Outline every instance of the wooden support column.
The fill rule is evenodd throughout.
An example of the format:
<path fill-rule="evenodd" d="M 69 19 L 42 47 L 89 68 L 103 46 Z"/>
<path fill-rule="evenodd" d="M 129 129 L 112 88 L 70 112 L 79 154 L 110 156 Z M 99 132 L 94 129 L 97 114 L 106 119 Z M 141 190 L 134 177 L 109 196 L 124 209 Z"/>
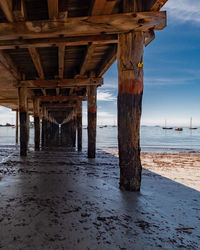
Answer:
<path fill-rule="evenodd" d="M 82 149 L 82 101 L 80 101 L 78 102 L 77 117 L 77 126 L 78 142 L 78 151 L 81 151 Z"/>
<path fill-rule="evenodd" d="M 122 190 L 135 191 L 139 191 L 141 183 L 141 173 L 142 169 L 140 157 L 140 125 L 142 101 L 143 89 L 143 51 L 144 37 L 143 32 L 136 32 L 132 31 L 128 33 L 119 35 L 118 52 L 118 137 L 119 155 L 120 177 L 120 187 Z M 136 1 L 126 0 L 128 1 L 124 1 L 126 5 L 124 11 L 128 11 L 132 10 L 133 2 L 135 2 L 134 8 L 136 6 Z"/>
<path fill-rule="evenodd" d="M 47 130 L 46 126 L 47 128 L 46 123 L 46 116 L 45 118 L 46 112 L 44 105 L 42 108 L 42 147 L 44 147 L 46 143 L 46 128 Z"/>
<path fill-rule="evenodd" d="M 27 115 L 28 117 L 27 110 L 27 89 L 22 87 L 18 89 L 19 100 L 19 104 L 20 120 L 20 155 L 22 156 L 26 156 L 27 154 L 27 141 L 28 143 L 27 136 Z"/>
<path fill-rule="evenodd" d="M 18 116 L 19 113 L 17 109 L 16 112 L 16 144 L 18 144 L 18 133 L 19 123 L 18 125 L 19 118 L 19 114 Z"/>
<path fill-rule="evenodd" d="M 96 101 L 97 91 L 97 87 L 95 86 L 89 86 L 87 90 L 88 92 L 88 158 L 95 158 L 96 150 L 96 118 L 97 106 Z"/>
<path fill-rule="evenodd" d="M 40 147 L 40 119 L 39 114 L 40 116 L 39 108 L 40 102 L 38 98 L 35 98 L 33 101 L 34 118 L 34 139 L 35 147 L 35 151 L 39 151 Z"/>

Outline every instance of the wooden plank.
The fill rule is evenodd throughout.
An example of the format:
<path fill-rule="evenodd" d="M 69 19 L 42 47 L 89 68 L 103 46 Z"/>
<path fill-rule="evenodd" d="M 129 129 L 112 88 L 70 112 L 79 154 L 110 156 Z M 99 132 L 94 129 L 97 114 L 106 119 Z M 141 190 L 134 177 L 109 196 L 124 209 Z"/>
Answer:
<path fill-rule="evenodd" d="M 92 16 L 95 16 L 105 14 L 103 15 L 107 14 L 111 14 L 117 2 L 116 0 L 108 0 L 110 1 L 104 0 L 95 0 L 93 6 L 91 13 Z"/>
<path fill-rule="evenodd" d="M 13 62 L 11 58 L 8 54 L 3 51 L 0 51 L 0 63 L 5 69 L 11 73 L 16 80 L 21 80 L 21 75 L 18 70 L 16 66 Z"/>
<path fill-rule="evenodd" d="M 58 49 L 58 63 L 59 71 L 58 69 L 59 73 L 59 78 L 62 79 L 63 79 L 64 71 L 64 64 L 65 50 L 65 46 L 59 46 Z"/>
<path fill-rule="evenodd" d="M 142 12 L 126 13 L 107 15 L 100 16 L 84 17 L 68 18 L 67 22 L 63 22 L 41 21 L 31 21 L 15 23 L 0 23 L 0 40 L 6 40 L 15 38 L 19 37 L 28 38 L 44 38 L 57 36 L 61 35 L 74 37 L 73 36 L 97 35 L 104 34 L 112 34 L 123 33 L 128 32 L 132 30 L 139 31 L 144 31 L 148 30 L 152 28 L 156 30 L 162 30 L 166 25 L 166 12 L 164 11 L 162 12 Z"/>
<path fill-rule="evenodd" d="M 76 46 L 89 45 L 90 43 L 97 44 L 114 44 L 118 43 L 118 36 L 114 34 L 115 35 L 107 35 L 102 34 L 100 35 L 89 36 L 73 37 L 61 37 L 49 38 L 45 38 L 39 39 L 41 38 L 33 39 L 26 39 L 6 40 L 0 40 L 0 50 L 11 49 L 16 49 L 16 47 L 21 48 L 28 48 L 35 47 L 39 48 L 39 47 L 66 46 Z"/>
<path fill-rule="evenodd" d="M 44 74 L 40 58 L 39 54 L 36 48 L 29 48 L 29 52 L 31 56 L 36 69 L 39 77 L 40 79 L 44 79 Z"/>
<path fill-rule="evenodd" d="M 48 0 L 48 7 L 49 19 L 56 19 L 58 16 L 58 0 Z"/>
<path fill-rule="evenodd" d="M 60 79 L 46 80 L 41 79 L 31 80 L 21 81 L 15 85 L 15 87 L 19 87 L 21 86 L 29 88 L 67 88 L 80 87 L 84 87 L 92 85 L 101 86 L 103 83 L 103 78 L 99 77 L 100 78 L 86 78 L 81 79 L 81 78 L 64 79 L 58 80 Z"/>
<path fill-rule="evenodd" d="M 10 0 L 0 0 L 0 6 L 2 10 L 4 13 L 4 14 L 9 22 L 13 22 L 14 20 L 12 10 L 12 1 Z"/>
<path fill-rule="evenodd" d="M 98 68 L 98 77 L 102 77 L 103 75 L 110 67 L 114 62 L 116 59 L 117 50 L 117 46 L 114 46 L 113 48 L 106 57 L 106 58 L 103 63 L 100 67 L 96 67 Z"/>

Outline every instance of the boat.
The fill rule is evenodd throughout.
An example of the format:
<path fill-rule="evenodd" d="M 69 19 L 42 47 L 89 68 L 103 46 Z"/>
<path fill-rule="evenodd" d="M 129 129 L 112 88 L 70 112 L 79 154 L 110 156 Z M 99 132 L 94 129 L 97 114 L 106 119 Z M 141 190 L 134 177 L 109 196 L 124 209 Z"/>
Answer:
<path fill-rule="evenodd" d="M 166 124 L 166 119 L 165 122 L 165 126 L 161 128 L 163 129 L 168 130 L 173 130 L 173 127 L 167 127 Z"/>
<path fill-rule="evenodd" d="M 190 119 L 190 125 L 189 129 L 193 130 L 198 129 L 196 127 L 192 127 L 192 116 Z"/>
<path fill-rule="evenodd" d="M 183 131 L 183 128 L 181 127 L 179 127 L 174 129 L 177 131 Z"/>

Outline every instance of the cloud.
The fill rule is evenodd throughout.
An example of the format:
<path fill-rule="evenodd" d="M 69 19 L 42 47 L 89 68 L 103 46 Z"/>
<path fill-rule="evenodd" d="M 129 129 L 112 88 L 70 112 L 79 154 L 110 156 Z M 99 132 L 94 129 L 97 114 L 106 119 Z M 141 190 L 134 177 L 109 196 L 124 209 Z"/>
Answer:
<path fill-rule="evenodd" d="M 170 17 L 177 20 L 181 23 L 184 23 L 190 21 L 190 22 L 194 22 L 200 24 L 200 17 L 199 13 L 200 7 L 200 1 L 198 0 L 179 0 L 173 1 L 175 0 L 170 0 L 166 3 L 165 8 L 168 12 L 169 17 Z"/>
<path fill-rule="evenodd" d="M 185 77 L 181 78 L 177 77 L 172 77 L 168 78 L 162 77 L 164 78 L 156 77 L 148 77 L 144 79 L 144 85 L 151 86 L 157 86 L 174 85 L 183 85 L 192 84 L 190 83 L 198 80 L 199 82 L 199 78 L 195 77 Z"/>
<path fill-rule="evenodd" d="M 107 91 L 98 90 L 97 95 L 97 100 L 100 101 L 115 101 L 116 99 L 116 97 L 112 95 L 113 94 Z"/>
<path fill-rule="evenodd" d="M 104 85 L 106 88 L 110 88 L 117 89 L 118 87 L 118 78 L 117 73 L 112 73 L 117 75 L 115 76 L 117 77 L 105 77 L 104 81 Z"/>

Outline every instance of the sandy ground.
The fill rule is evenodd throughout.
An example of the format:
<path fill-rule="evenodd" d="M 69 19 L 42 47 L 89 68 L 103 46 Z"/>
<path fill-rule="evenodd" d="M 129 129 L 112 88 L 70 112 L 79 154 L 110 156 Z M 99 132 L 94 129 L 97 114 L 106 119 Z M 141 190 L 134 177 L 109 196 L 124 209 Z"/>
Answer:
<path fill-rule="evenodd" d="M 174 154 L 160 153 L 141 153 L 142 164 L 143 168 L 156 173 L 171 180 L 172 180 L 197 190 L 198 191 L 200 191 L 200 154 L 198 153 L 178 153 Z M 118 157 L 118 153 L 114 150 L 106 150 L 106 152 L 110 153 L 115 156 Z"/>
<path fill-rule="evenodd" d="M 199 170 L 199 155 L 195 154 L 168 155 L 164 154 L 142 154 L 142 160 L 144 166 L 141 193 L 123 192 L 119 190 L 119 175 L 118 158 L 110 153 L 98 151 L 96 160 L 88 160 L 85 152 L 80 153 L 62 148 L 57 148 L 39 152 L 30 151 L 27 158 L 20 158 L 18 152 L 13 149 L 1 149 L 0 179 L 0 249 L 8 250 L 25 249 L 67 249 L 71 250 L 98 249 L 137 249 L 199 249 L 200 241 L 200 215 Z"/>

